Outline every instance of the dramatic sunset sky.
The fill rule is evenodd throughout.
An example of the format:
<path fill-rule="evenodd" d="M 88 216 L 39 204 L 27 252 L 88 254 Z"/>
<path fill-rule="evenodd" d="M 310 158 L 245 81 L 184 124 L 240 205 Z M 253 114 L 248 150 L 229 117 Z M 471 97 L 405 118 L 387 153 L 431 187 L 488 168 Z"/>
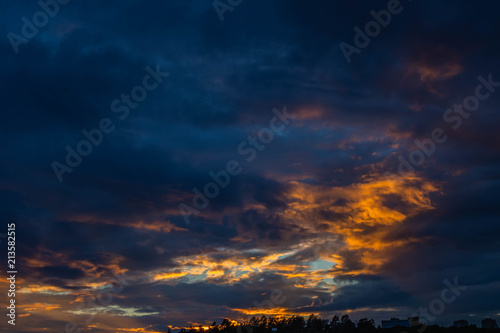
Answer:
<path fill-rule="evenodd" d="M 10 31 L 21 36 L 24 16 L 30 21 L 40 8 L 35 1 L 0 1 L 0 95 L 2 100 L 0 186 L 0 233 L 5 233 L 10 219 L 17 221 L 17 325 L 10 328 L 3 313 L 0 332 L 64 332 L 66 323 L 73 322 L 85 332 L 161 332 L 194 324 L 204 325 L 227 318 L 244 321 L 254 315 L 318 314 L 325 318 L 348 313 L 352 319 L 406 317 L 440 298 L 446 280 L 467 286 L 430 324 L 450 325 L 453 320 L 464 319 L 478 325 L 483 317 L 500 318 L 500 148 L 499 125 L 500 81 L 500 27 L 498 2 L 400 0 L 402 10 L 348 62 L 339 46 L 342 42 L 354 45 L 355 29 L 374 19 L 369 11 L 387 9 L 388 1 L 244 0 L 220 19 L 211 1 L 74 0 L 63 6 L 35 36 L 18 45 L 17 54 L 7 36 Z M 230 184 L 186 221 L 178 207 L 193 207 L 194 188 L 201 190 L 233 159 L 242 172 L 230 177 Z M 98 128 L 104 119 L 114 126 L 81 162 L 58 179 L 53 165 L 66 165 L 67 146 L 74 150 L 85 137 L 82 131 Z M 411 172 L 401 166 L 422 141 L 428 143 L 437 128 L 446 139 L 428 155 L 413 153 L 414 159 L 423 155 L 425 160 Z M 484 97 L 475 111 L 447 111 L 478 92 Z M 143 83 L 153 87 L 142 102 L 120 100 Z M 101 295 L 113 285 L 112 299 L 85 306 L 84 299 Z M 252 149 L 248 139 L 260 134 L 267 143 Z M 6 241 L 2 241 L 2 277 L 5 271 Z M 118 289 L 114 275 L 121 276 L 128 284 Z M 268 140 L 272 123 L 283 128 Z M 275 114 L 287 111 L 289 119 L 280 120 Z M 6 294 L 7 281 L 2 278 L 1 293 Z"/>

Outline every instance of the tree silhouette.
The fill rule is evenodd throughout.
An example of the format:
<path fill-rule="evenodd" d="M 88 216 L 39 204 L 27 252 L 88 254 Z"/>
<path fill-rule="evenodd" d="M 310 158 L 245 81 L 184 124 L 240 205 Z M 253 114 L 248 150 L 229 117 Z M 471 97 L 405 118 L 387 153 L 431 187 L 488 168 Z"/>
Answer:
<path fill-rule="evenodd" d="M 375 327 L 375 323 L 373 319 L 363 318 L 359 320 L 357 326 L 353 322 L 346 313 L 340 319 L 335 315 L 330 321 L 321 319 L 318 315 L 311 314 L 306 321 L 302 316 L 294 315 L 287 317 L 282 316 L 260 317 L 253 317 L 247 322 L 235 322 L 225 317 L 219 326 L 215 322 L 205 330 L 200 326 L 180 329 L 180 333 L 272 333 L 274 327 L 278 333 L 500 333 L 500 329 L 480 329 L 473 325 L 459 328 L 455 327 L 446 328 L 436 325 L 428 326 L 420 325 L 409 327 L 399 327 L 387 328 Z M 170 328 L 167 333 L 171 333 Z"/>

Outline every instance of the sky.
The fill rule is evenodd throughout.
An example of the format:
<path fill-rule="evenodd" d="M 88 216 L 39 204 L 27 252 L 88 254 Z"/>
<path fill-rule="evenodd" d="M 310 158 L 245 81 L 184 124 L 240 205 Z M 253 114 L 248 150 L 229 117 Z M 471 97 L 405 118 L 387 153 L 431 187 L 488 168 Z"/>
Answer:
<path fill-rule="evenodd" d="M 0 215 L 3 237 L 11 220 L 16 224 L 16 325 L 8 324 L 5 314 L 0 325 L 2 332 L 62 332 L 79 328 L 86 332 L 162 332 L 192 325 L 206 325 L 224 318 L 243 320 L 262 315 L 319 314 L 323 319 L 347 313 L 354 321 L 366 317 L 379 320 L 418 314 L 428 324 L 448 325 L 460 318 L 479 325 L 483 317 L 500 318 L 500 214 L 497 207 L 500 188 L 500 140 L 498 135 L 500 88 L 498 1 L 300 1 L 296 0 L 160 1 L 123 0 L 38 2 L 21 0 L 0 2 L 0 98 L 3 102 L 0 126 Z M 2 239 L 2 276 L 6 276 L 6 239 Z M 9 282 L 2 277 L 1 293 L 6 296 Z"/>

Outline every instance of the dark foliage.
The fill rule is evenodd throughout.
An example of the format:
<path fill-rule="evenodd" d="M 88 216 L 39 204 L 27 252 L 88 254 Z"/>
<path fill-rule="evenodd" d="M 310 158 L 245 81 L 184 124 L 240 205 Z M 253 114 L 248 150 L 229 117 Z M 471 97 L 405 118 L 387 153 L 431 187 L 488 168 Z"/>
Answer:
<path fill-rule="evenodd" d="M 336 315 L 330 320 L 322 319 L 312 313 L 307 320 L 304 317 L 295 315 L 288 317 L 281 316 L 273 317 L 253 317 L 247 322 L 238 322 L 224 319 L 220 325 L 216 325 L 215 321 L 210 327 L 192 327 L 188 329 L 182 329 L 180 333 L 197 333 L 201 331 L 208 333 L 316 333 L 418 333 L 500 333 L 500 329 L 494 329 L 490 330 L 478 328 L 474 325 L 459 328 L 455 327 L 441 327 L 437 325 L 428 326 L 420 325 L 412 327 L 396 327 L 388 329 L 376 327 L 373 319 L 362 318 L 356 324 L 350 319 L 348 315 L 344 315 L 340 318 Z"/>

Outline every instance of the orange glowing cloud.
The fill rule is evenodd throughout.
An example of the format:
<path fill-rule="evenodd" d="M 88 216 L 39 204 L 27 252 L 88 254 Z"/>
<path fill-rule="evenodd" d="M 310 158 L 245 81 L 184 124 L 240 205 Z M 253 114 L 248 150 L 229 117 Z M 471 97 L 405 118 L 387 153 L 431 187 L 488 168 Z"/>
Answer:
<path fill-rule="evenodd" d="M 311 314 L 311 312 L 298 312 L 293 309 L 278 307 L 274 308 L 269 308 L 271 309 L 258 308 L 240 309 L 236 308 L 231 310 L 233 310 L 242 313 L 246 315 L 258 315 L 279 316 L 283 316 L 287 317 L 292 315 L 307 316 Z M 318 315 L 318 313 L 315 314 Z"/>
<path fill-rule="evenodd" d="M 23 293 L 35 293 L 44 294 L 63 295 L 68 294 L 70 293 L 66 290 L 62 288 L 51 286 L 40 285 L 34 284 L 30 284 L 25 287 L 24 287 L 18 292 Z"/>
<path fill-rule="evenodd" d="M 445 81 L 458 75 L 463 71 L 463 67 L 460 62 L 461 60 L 461 55 L 455 50 L 445 45 L 436 45 L 432 46 L 426 45 L 419 49 L 409 62 L 405 75 L 406 76 L 413 74 L 417 75 L 419 81 L 426 84 L 430 92 L 441 97 L 442 94 L 438 93 L 437 88 L 437 84 Z M 418 111 L 423 107 L 417 102 L 411 105 L 411 109 Z"/>
<path fill-rule="evenodd" d="M 294 114 L 298 119 L 307 120 L 313 119 L 324 118 L 324 111 L 320 109 L 314 108 L 307 108 L 305 109 L 301 109 L 295 112 Z"/>
<path fill-rule="evenodd" d="M 175 279 L 184 276 L 188 274 L 187 272 L 168 272 L 166 273 L 161 273 L 154 275 L 153 280 L 157 281 L 160 280 L 166 280 Z"/>
<path fill-rule="evenodd" d="M 345 246 L 336 252 L 331 252 L 323 258 L 336 262 L 336 270 L 346 269 L 344 258 L 339 254 L 343 251 L 362 251 L 363 255 L 358 259 L 366 268 L 351 273 L 364 273 L 373 272 L 390 258 L 390 251 L 396 248 L 418 240 L 413 238 L 402 240 L 386 240 L 393 227 L 403 223 L 407 218 L 428 210 L 433 209 L 428 195 L 439 190 L 436 185 L 415 176 L 385 178 L 375 175 L 367 177 L 363 182 L 343 187 L 327 187 L 294 182 L 290 183 L 292 189 L 289 194 L 291 201 L 283 215 L 287 220 L 293 221 L 314 233 L 319 223 L 331 233 L 342 237 Z M 391 200 L 398 205 L 390 204 Z"/>
<path fill-rule="evenodd" d="M 38 303 L 34 303 L 30 304 L 26 304 L 19 307 L 26 311 L 32 312 L 37 311 L 48 311 L 58 309 L 62 308 L 61 307 L 61 306 L 56 304 Z"/>
<path fill-rule="evenodd" d="M 419 75 L 421 82 L 428 82 L 445 80 L 453 77 L 459 74 L 463 71 L 463 66 L 458 63 L 449 62 L 438 66 L 434 66 L 426 64 L 417 64 L 410 68 L 409 71 L 415 72 Z"/>

